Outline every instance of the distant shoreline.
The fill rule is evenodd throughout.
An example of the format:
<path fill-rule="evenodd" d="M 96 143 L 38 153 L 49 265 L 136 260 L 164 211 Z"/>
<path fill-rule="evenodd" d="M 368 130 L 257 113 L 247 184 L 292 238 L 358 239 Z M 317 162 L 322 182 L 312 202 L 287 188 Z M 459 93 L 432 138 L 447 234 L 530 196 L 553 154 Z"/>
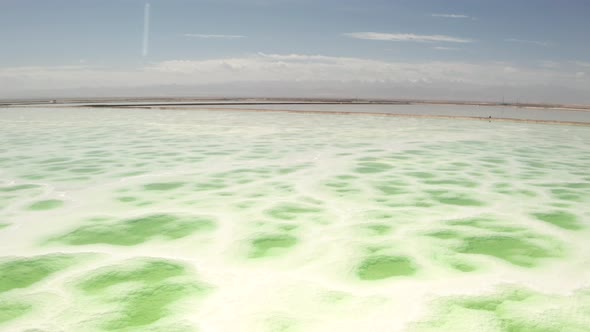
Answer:
<path fill-rule="evenodd" d="M 387 100 L 357 100 L 323 99 L 189 99 L 168 98 L 170 99 L 118 99 L 100 100 L 34 101 L 21 101 L 4 105 L 0 105 L 0 109 L 37 108 L 41 107 L 49 111 L 53 108 L 60 109 L 68 108 L 75 109 L 84 109 L 93 108 L 129 110 L 145 109 L 166 110 L 202 111 L 253 112 L 344 115 L 353 116 L 359 115 L 370 116 L 434 119 L 456 119 L 492 122 L 512 122 L 585 126 L 590 126 L 590 106 L 582 105 L 526 104 L 470 102 Z"/>
<path fill-rule="evenodd" d="M 359 105 L 445 105 L 495 107 L 510 107 L 534 109 L 551 109 L 567 111 L 590 111 L 590 105 L 531 103 L 487 102 L 473 101 L 420 100 L 402 99 L 353 99 L 319 98 L 95 98 L 69 98 L 67 99 L 25 99 L 0 101 L 0 106 L 4 107 L 19 106 L 72 106 L 95 107 L 135 107 L 150 106 L 154 107 L 163 106 L 210 106 L 215 105 L 224 106 L 287 105 L 301 105 L 305 104 L 314 105 L 346 104 Z"/>
<path fill-rule="evenodd" d="M 242 112 L 269 113 L 283 113 L 306 114 L 331 115 L 369 116 L 386 117 L 416 118 L 431 119 L 448 119 L 475 120 L 491 122 L 511 122 L 524 123 L 547 124 L 582 126 L 590 126 L 590 123 L 570 121 L 542 120 L 532 119 L 526 119 L 495 117 L 475 116 L 447 115 L 426 115 L 416 114 L 394 113 L 368 112 L 342 111 L 329 111 L 329 112 L 317 110 L 300 110 L 278 109 L 259 109 L 221 108 L 203 108 L 200 110 L 217 111 Z M 186 108 L 170 106 L 139 106 L 136 108 L 171 110 L 192 110 Z"/>

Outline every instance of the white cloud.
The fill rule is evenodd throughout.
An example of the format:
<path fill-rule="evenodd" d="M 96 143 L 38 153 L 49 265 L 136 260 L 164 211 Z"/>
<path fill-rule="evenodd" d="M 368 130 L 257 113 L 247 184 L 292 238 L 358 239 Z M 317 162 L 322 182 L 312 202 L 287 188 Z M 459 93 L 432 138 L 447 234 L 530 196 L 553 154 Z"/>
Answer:
<path fill-rule="evenodd" d="M 574 64 L 581 67 L 590 67 L 590 62 L 578 61 L 573 61 Z"/>
<path fill-rule="evenodd" d="M 464 43 L 469 43 L 473 41 L 469 39 L 443 35 L 425 35 L 409 34 L 389 33 L 367 32 L 355 32 L 353 33 L 344 33 L 345 36 L 357 39 L 375 40 L 386 41 L 401 41 L 424 42 L 441 42 Z"/>
<path fill-rule="evenodd" d="M 462 19 L 466 19 L 471 17 L 466 15 L 460 14 L 431 14 L 432 17 L 449 18 Z"/>
<path fill-rule="evenodd" d="M 451 61 L 436 61 L 414 62 L 390 61 L 351 57 L 301 54 L 273 54 L 259 53 L 244 56 L 198 60 L 182 59 L 156 62 L 134 68 L 123 69 L 90 66 L 24 67 L 0 68 L 0 90 L 4 93 L 45 89 L 60 89 L 136 87 L 141 86 L 229 84 L 243 82 L 280 82 L 305 86 L 314 82 L 336 82 L 333 84 L 345 84 L 357 82 L 383 84 L 395 84 L 414 87 L 435 86 L 447 88 L 460 84 L 464 86 L 509 86 L 558 85 L 590 91 L 590 77 L 578 69 L 567 70 L 563 69 L 543 68 L 536 66 L 524 67 L 513 64 L 496 62 L 474 63 Z"/>
<path fill-rule="evenodd" d="M 213 34 L 192 34 L 188 33 L 183 35 L 186 37 L 192 38 L 207 39 L 235 39 L 246 38 L 246 36 L 240 35 L 233 35 Z"/>
<path fill-rule="evenodd" d="M 452 47 L 436 46 L 437 47 L 433 47 L 433 49 L 443 51 L 452 51 L 459 50 L 459 48 Z"/>
<path fill-rule="evenodd" d="M 407 62 L 378 60 L 352 57 L 338 57 L 322 55 L 290 54 L 273 54 L 260 53 L 242 57 L 201 60 L 172 60 L 155 63 L 143 69 L 149 73 L 153 73 L 160 77 L 172 78 L 185 82 L 203 82 L 262 81 L 335 81 L 346 82 L 359 81 L 368 82 L 429 83 L 446 84 L 450 82 L 459 82 L 469 84 L 500 84 L 515 85 L 569 83 L 577 71 L 567 71 L 548 68 L 523 67 L 508 63 L 472 63 L 449 61 Z"/>
<path fill-rule="evenodd" d="M 539 61 L 538 63 L 540 67 L 547 68 L 555 69 L 560 67 L 561 65 L 561 64 L 555 61 L 547 60 L 542 60 L 544 61 Z"/>
<path fill-rule="evenodd" d="M 526 40 L 513 38 L 510 38 L 503 40 L 507 42 L 518 43 L 529 44 L 541 46 L 546 47 L 552 46 L 550 45 L 552 44 L 546 41 L 542 41 Z"/>

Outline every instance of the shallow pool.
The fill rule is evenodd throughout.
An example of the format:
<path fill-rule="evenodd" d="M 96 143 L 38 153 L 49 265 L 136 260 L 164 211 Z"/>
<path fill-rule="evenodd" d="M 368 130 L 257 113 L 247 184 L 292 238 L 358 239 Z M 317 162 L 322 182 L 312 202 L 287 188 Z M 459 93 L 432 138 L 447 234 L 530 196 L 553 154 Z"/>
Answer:
<path fill-rule="evenodd" d="M 590 321 L 590 127 L 462 120 L 220 111 L 59 108 L 8 108 L 0 112 L 0 331 L 565 331 L 585 331 Z"/>

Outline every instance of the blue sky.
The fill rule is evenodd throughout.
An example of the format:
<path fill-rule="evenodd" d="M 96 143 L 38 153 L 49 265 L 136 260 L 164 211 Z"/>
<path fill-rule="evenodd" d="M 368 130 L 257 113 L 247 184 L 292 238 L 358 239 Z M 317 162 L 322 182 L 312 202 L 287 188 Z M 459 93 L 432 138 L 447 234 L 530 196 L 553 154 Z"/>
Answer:
<path fill-rule="evenodd" d="M 305 81 L 366 82 L 401 85 L 407 84 L 447 85 L 490 87 L 513 85 L 520 88 L 541 85 L 586 92 L 590 89 L 590 2 L 585 0 L 487 0 L 388 0 L 153 0 L 149 1 L 123 0 L 3 0 L 0 4 L 0 87 L 6 85 L 13 91 L 55 88 L 124 87 L 164 84 L 224 84 L 238 81 L 261 82 L 277 81 L 288 83 Z M 147 56 L 142 56 L 144 5 L 149 2 L 151 8 L 149 50 Z"/>

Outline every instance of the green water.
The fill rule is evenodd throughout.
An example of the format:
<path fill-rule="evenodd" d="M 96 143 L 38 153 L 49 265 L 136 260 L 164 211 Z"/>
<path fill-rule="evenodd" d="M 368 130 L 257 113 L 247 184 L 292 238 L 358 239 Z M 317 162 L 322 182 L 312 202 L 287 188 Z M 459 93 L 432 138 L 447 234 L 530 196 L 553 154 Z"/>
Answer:
<path fill-rule="evenodd" d="M 0 331 L 426 331 L 583 331 L 590 323 L 590 241 L 590 132 L 587 127 L 331 115 L 166 110 L 62 109 L 1 109 L 0 156 Z"/>

